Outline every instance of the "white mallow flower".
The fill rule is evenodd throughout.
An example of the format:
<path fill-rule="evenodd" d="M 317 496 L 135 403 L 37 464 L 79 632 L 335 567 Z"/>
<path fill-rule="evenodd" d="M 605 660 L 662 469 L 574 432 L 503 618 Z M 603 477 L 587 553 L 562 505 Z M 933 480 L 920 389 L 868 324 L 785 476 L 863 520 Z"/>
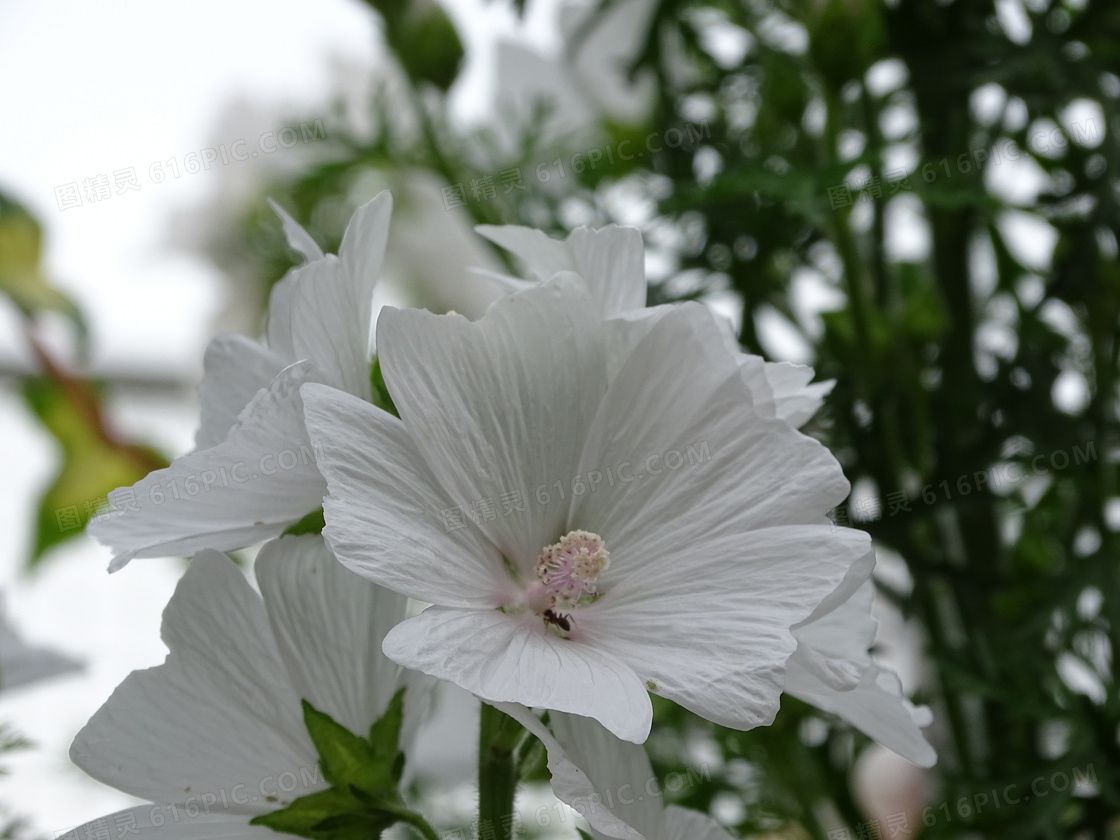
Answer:
<path fill-rule="evenodd" d="M 578 228 L 563 240 L 552 239 L 539 230 L 520 226 L 476 226 L 477 232 L 518 258 L 534 282 L 486 271 L 478 272 L 499 282 L 508 290 L 515 291 L 549 278 L 562 271 L 575 271 L 586 281 L 590 294 L 604 318 L 623 317 L 630 319 L 659 318 L 675 305 L 645 308 L 647 285 L 645 276 L 643 243 L 640 231 L 633 227 L 609 225 L 599 229 Z M 798 428 L 815 413 L 835 384 L 834 380 L 810 384 L 815 371 L 810 367 L 783 362 L 766 362 L 759 356 L 743 353 L 728 323 L 717 318 L 727 350 L 736 358 L 758 410 L 769 416 L 775 416 Z"/>
<path fill-rule="evenodd" d="M 867 534 L 825 525 L 825 513 L 846 496 L 849 486 L 832 454 L 785 422 L 760 413 L 708 310 L 695 303 L 668 308 L 656 318 L 603 320 L 582 279 L 569 273 L 498 300 L 478 322 L 413 310 L 383 309 L 377 335 L 383 373 L 401 420 L 334 389 L 309 384 L 302 389 L 308 424 L 329 489 L 324 535 L 343 564 L 374 581 L 435 606 L 397 626 L 386 638 L 384 651 L 403 665 L 453 682 L 484 699 L 592 716 L 620 737 L 640 743 L 649 733 L 653 710 L 646 690 L 657 692 L 718 723 L 742 730 L 770 722 L 778 707 L 786 662 L 797 645 L 790 628 L 810 615 L 870 550 Z"/>
<path fill-rule="evenodd" d="M 316 467 L 313 452 L 319 442 L 309 439 L 303 423 L 299 386 L 312 380 L 370 400 L 370 337 L 373 292 L 384 253 L 392 204 L 390 193 L 383 192 L 356 211 L 343 236 L 338 256 L 323 254 L 311 236 L 278 208 L 291 247 L 306 257 L 306 264 L 290 271 L 271 291 L 266 346 L 240 335 L 215 337 L 205 353 L 205 375 L 200 389 L 201 419 L 194 451 L 175 460 L 166 469 L 155 471 L 129 488 L 120 488 L 109 496 L 116 513 L 89 525 L 89 533 L 116 552 L 110 570 L 120 569 L 133 558 L 193 553 L 205 548 L 224 550 L 240 548 L 278 534 L 320 506 L 326 487 Z"/>
<path fill-rule="evenodd" d="M 640 836 L 647 840 L 734 840 L 733 835 L 704 813 L 664 803 L 665 787 L 655 774 L 644 747 L 617 738 L 596 721 L 586 717 L 550 712 L 549 727 L 525 711 L 502 707 L 542 740 L 548 752 L 549 766 L 553 773 L 552 785 L 559 798 L 571 805 L 590 822 L 593 839 Z M 579 768 L 585 782 L 576 789 L 564 776 L 566 766 Z"/>
<path fill-rule="evenodd" d="M 893 672 L 878 665 L 868 652 L 878 626 L 870 613 L 873 586 L 869 581 L 855 590 L 867 578 L 873 557 L 869 555 L 852 571 L 846 584 L 817 609 L 812 620 L 794 630 L 799 646 L 790 659 L 786 692 L 840 717 L 917 765 L 930 767 L 937 758 L 920 729 L 929 723 L 929 709 L 913 707 L 902 695 L 899 679 Z M 478 226 L 479 233 L 518 257 L 536 282 L 564 270 L 576 271 L 585 280 L 590 294 L 604 317 L 619 317 L 638 322 L 633 329 L 647 329 L 674 306 L 643 308 L 646 293 L 641 236 L 637 229 L 610 225 L 599 230 L 577 229 L 563 241 L 551 239 L 536 229 L 514 226 Z M 801 427 L 818 409 L 835 381 L 811 384 L 813 368 L 785 363 L 770 363 L 741 351 L 731 331 L 720 331 L 728 352 L 735 358 L 758 411 Z M 529 288 L 535 283 L 499 275 L 507 289 Z"/>
<path fill-rule="evenodd" d="M 150 803 L 93 822 L 122 832 L 130 825 L 179 840 L 204 837 L 245 838 L 276 836 L 270 829 L 248 825 L 252 817 L 281 809 L 295 799 L 328 788 L 300 708 L 303 699 L 355 734 L 365 737 L 407 679 L 403 671 L 380 652 L 383 636 L 405 615 L 407 599 L 355 576 L 336 561 L 318 535 L 285 536 L 264 546 L 255 563 L 260 595 L 226 556 L 206 550 L 195 557 L 164 612 L 162 636 L 170 651 L 163 665 L 131 674 L 78 734 L 70 750 L 72 761 L 96 779 Z M 406 691 L 403 742 L 411 736 L 425 707 L 424 690 L 411 680 Z"/>
<path fill-rule="evenodd" d="M 875 585 L 868 579 L 846 600 L 830 599 L 807 620 L 792 630 L 798 646 L 788 662 L 785 692 L 838 717 L 918 766 L 929 767 L 936 763 L 936 753 L 920 731 L 933 720 L 927 707 L 916 707 L 905 698 L 898 675 L 875 662 L 869 650 L 875 639 L 878 622 L 870 615 Z"/>

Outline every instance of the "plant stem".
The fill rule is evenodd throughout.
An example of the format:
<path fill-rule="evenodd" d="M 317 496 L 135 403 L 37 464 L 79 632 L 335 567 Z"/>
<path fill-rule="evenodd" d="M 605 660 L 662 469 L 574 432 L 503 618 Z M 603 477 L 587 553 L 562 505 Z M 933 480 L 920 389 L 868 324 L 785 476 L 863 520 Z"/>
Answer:
<path fill-rule="evenodd" d="M 413 827 L 427 840 L 439 840 L 439 836 L 433 827 L 419 814 L 404 808 L 393 809 L 395 813 L 401 821 Z"/>
<path fill-rule="evenodd" d="M 514 798 L 518 779 L 514 759 L 515 749 L 522 734 L 522 726 L 502 712 L 486 703 L 482 703 L 480 715 L 479 758 L 478 784 L 479 788 L 479 808 L 478 837 L 493 837 L 497 840 L 513 840 L 513 815 Z"/>

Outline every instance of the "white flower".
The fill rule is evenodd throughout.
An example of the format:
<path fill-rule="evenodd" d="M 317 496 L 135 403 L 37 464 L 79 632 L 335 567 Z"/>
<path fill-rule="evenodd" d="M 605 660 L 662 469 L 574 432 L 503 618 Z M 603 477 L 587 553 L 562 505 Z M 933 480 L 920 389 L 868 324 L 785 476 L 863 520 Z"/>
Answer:
<path fill-rule="evenodd" d="M 478 233 L 518 257 L 535 281 L 545 280 L 562 271 L 575 271 L 586 281 L 590 293 L 604 318 L 623 317 L 630 319 L 658 318 L 672 309 L 673 305 L 645 308 L 647 289 L 641 233 L 635 228 L 611 224 L 599 229 L 578 228 L 562 241 L 549 238 L 540 231 L 525 226 L 476 226 Z M 756 407 L 761 413 L 785 420 L 795 427 L 803 425 L 818 409 L 835 384 L 834 380 L 811 384 L 813 368 L 784 362 L 770 363 L 755 355 L 743 353 L 728 323 L 718 320 L 725 345 L 740 366 Z M 529 287 L 533 282 L 480 270 L 512 292 Z"/>
<path fill-rule="evenodd" d="M 869 550 L 867 535 L 823 524 L 826 511 L 845 497 L 849 486 L 829 452 L 782 421 L 761 415 L 708 310 L 696 304 L 668 308 L 656 318 L 602 320 L 582 278 L 567 274 L 499 300 L 476 324 L 457 316 L 385 309 L 378 323 L 378 345 L 384 373 L 401 421 L 335 389 L 306 385 L 303 393 L 311 436 L 324 441 L 318 463 L 329 485 L 324 535 L 342 562 L 378 583 L 436 605 L 391 631 L 384 652 L 401 664 L 450 681 L 486 700 L 552 709 L 596 718 L 619 737 L 641 743 L 648 735 L 652 716 L 649 688 L 720 724 L 743 729 L 771 722 L 777 709 L 787 660 L 797 644 L 789 629 L 809 615 Z"/>
<path fill-rule="evenodd" d="M 734 840 L 730 833 L 706 814 L 664 803 L 664 787 L 655 774 L 643 747 L 617 738 L 590 718 L 552 712 L 548 721 L 555 744 L 543 738 L 550 751 L 560 749 L 573 765 L 578 765 L 587 776 L 591 792 L 583 792 L 575 801 L 578 811 L 586 816 L 591 824 L 591 836 L 597 840 L 620 835 L 601 831 L 598 826 L 607 822 L 604 814 L 610 814 L 638 832 L 647 840 Z"/>
<path fill-rule="evenodd" d="M 356 577 L 335 560 L 319 536 L 287 536 L 264 545 L 255 563 L 259 595 L 226 556 L 207 550 L 194 558 L 164 613 L 162 636 L 170 651 L 164 665 L 131 674 L 76 737 L 70 758 L 94 778 L 151 803 L 123 812 L 143 826 L 160 827 L 165 835 L 179 837 L 266 837 L 269 830 L 248 826 L 251 817 L 280 809 L 295 799 L 327 788 L 300 707 L 303 699 L 354 733 L 365 736 L 406 679 L 400 668 L 379 652 L 384 634 L 405 615 L 406 599 Z M 414 728 L 425 702 L 410 686 L 405 699 L 406 733 Z"/>
<path fill-rule="evenodd" d="M 239 548 L 279 534 L 319 506 L 326 487 L 314 464 L 315 442 L 307 438 L 298 388 L 307 381 L 321 382 L 364 399 L 370 399 L 370 332 L 373 292 L 385 246 L 391 209 L 391 196 L 385 191 L 356 211 L 344 234 L 339 256 L 324 255 L 308 234 L 278 208 L 291 246 L 309 260 L 275 285 L 270 298 L 267 347 L 239 335 L 215 337 L 206 351 L 204 380 L 200 389 L 201 419 L 194 451 L 109 497 L 119 513 L 89 526 L 90 534 L 116 551 L 110 570 L 121 569 L 131 558 L 193 553 L 204 548 L 223 550 Z"/>
<path fill-rule="evenodd" d="M 894 672 L 877 664 L 868 651 L 875 639 L 877 623 L 870 613 L 875 584 L 868 579 L 844 602 L 824 605 L 808 620 L 792 630 L 799 645 L 788 663 L 785 691 L 795 697 L 840 717 L 859 730 L 918 766 L 929 767 L 936 763 L 936 754 L 920 730 L 932 720 L 928 707 L 915 707 L 902 694 L 900 680 Z"/>
<path fill-rule="evenodd" d="M 4 610 L 0 604 L 0 690 L 7 691 L 82 669 L 82 664 L 67 656 L 49 649 L 28 645 L 20 638 L 8 621 Z"/>

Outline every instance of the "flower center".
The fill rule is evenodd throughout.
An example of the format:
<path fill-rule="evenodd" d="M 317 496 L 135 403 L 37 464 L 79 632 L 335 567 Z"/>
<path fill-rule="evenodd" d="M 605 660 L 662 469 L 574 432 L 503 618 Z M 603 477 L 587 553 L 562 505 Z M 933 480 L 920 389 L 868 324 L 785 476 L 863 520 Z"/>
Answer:
<path fill-rule="evenodd" d="M 599 535 L 577 529 L 568 533 L 556 543 L 545 548 L 536 562 L 536 575 L 543 589 L 543 601 L 540 605 L 541 611 L 551 611 L 554 615 L 564 613 L 598 595 L 596 579 L 609 566 L 610 558 Z"/>

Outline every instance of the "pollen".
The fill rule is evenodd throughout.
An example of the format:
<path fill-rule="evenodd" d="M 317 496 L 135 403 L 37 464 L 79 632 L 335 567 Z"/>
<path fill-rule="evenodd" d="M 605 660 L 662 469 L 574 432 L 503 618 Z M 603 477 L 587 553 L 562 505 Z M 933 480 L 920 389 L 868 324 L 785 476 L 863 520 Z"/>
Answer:
<path fill-rule="evenodd" d="M 589 532 L 578 530 L 567 533 L 556 543 L 545 548 L 537 560 L 536 575 L 548 595 L 548 609 L 566 611 L 599 595 L 596 582 L 600 574 L 609 567 L 610 558 L 601 537 Z"/>

